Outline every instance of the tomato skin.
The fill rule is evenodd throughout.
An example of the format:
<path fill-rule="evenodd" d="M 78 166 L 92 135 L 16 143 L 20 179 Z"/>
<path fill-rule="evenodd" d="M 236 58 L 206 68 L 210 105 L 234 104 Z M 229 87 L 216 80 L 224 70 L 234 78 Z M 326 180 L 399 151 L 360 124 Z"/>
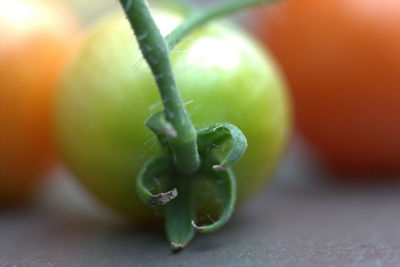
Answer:
<path fill-rule="evenodd" d="M 296 126 L 311 146 L 330 164 L 335 168 L 352 172 L 359 172 L 372 174 L 383 173 L 400 173 L 400 69 L 400 1 L 392 0 L 291 0 L 264 10 L 258 18 L 258 33 L 280 63 L 287 77 L 293 98 Z"/>
<path fill-rule="evenodd" d="M 153 133 L 143 125 L 150 114 L 162 108 L 160 98 L 152 76 L 137 47 L 131 28 L 122 14 L 100 24 L 89 36 L 68 70 L 56 102 L 56 134 L 65 162 L 77 176 L 82 183 L 106 203 L 140 223 L 154 219 L 154 212 L 139 201 L 134 188 L 137 173 L 149 157 L 161 150 Z M 244 157 L 234 168 L 238 181 L 239 199 L 248 195 L 261 185 L 275 166 L 284 146 L 287 142 L 290 122 L 285 87 L 272 61 L 262 53 L 260 49 L 242 34 L 227 26 L 218 26 L 214 25 L 198 31 L 187 38 L 172 53 L 172 63 L 178 84 L 190 116 L 196 128 L 204 127 L 217 122 L 229 122 L 238 126 L 248 138 L 249 147 Z M 156 17 L 164 35 L 180 22 L 176 16 L 161 12 Z"/>
<path fill-rule="evenodd" d="M 42 1 L 2 0 L 0 4 L 0 163 L 0 204 L 21 202 L 30 196 L 34 187 L 49 164 L 52 156 L 51 127 L 51 98 L 62 68 L 65 64 L 70 44 L 70 39 L 75 30 L 75 23 L 62 7 Z"/>

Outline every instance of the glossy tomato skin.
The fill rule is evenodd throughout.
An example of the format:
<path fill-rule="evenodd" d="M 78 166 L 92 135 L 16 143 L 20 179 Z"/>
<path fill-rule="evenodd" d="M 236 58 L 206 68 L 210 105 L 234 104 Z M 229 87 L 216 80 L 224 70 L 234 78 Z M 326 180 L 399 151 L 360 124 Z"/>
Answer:
<path fill-rule="evenodd" d="M 0 161 L 0 205 L 10 203 L 20 202 L 29 197 L 33 189 L 49 164 L 52 152 L 51 131 L 51 99 L 62 69 L 65 65 L 71 38 L 75 31 L 75 25 L 71 15 L 54 2 L 39 1 L 1 0 L 0 5 Z"/>
<path fill-rule="evenodd" d="M 82 183 L 104 201 L 117 210 L 131 217 L 138 223 L 154 219 L 154 212 L 140 202 L 135 191 L 135 180 L 139 170 L 149 157 L 157 153 L 160 148 L 153 133 L 143 125 L 150 114 L 162 108 L 159 94 L 149 70 L 138 49 L 131 28 L 122 14 L 103 22 L 91 32 L 77 56 L 73 61 L 67 73 L 56 100 L 56 133 L 64 160 Z M 244 157 L 234 168 L 237 177 L 239 200 L 258 188 L 267 178 L 275 166 L 284 146 L 287 142 L 290 122 L 285 87 L 271 59 L 262 53 L 259 47 L 249 40 L 241 33 L 226 25 L 222 26 L 213 25 L 196 32 L 189 37 L 172 52 L 172 63 L 178 84 L 189 114 L 197 129 L 218 122 L 229 122 L 238 126 L 248 138 L 249 147 Z M 156 18 L 164 34 L 170 31 L 179 21 L 175 14 L 157 13 Z"/>
<path fill-rule="evenodd" d="M 262 11 L 257 21 L 258 33 L 281 65 L 288 79 L 294 103 L 295 122 L 301 133 L 317 152 L 333 166 L 341 170 L 374 174 L 400 172 L 400 29 L 400 1 L 392 0 L 290 0 Z"/>

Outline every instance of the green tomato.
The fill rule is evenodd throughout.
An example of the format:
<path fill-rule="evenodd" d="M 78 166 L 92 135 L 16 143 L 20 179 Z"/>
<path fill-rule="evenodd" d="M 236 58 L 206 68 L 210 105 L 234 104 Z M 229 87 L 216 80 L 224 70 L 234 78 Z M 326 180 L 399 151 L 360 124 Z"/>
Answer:
<path fill-rule="evenodd" d="M 61 87 L 56 96 L 56 134 L 62 157 L 73 172 L 86 187 L 107 204 L 140 223 L 147 222 L 154 219 L 154 212 L 140 201 L 135 190 L 135 179 L 142 165 L 153 155 L 159 152 L 161 148 L 154 134 L 144 126 L 144 121 L 154 112 L 162 109 L 162 104 L 153 78 L 146 63 L 143 59 L 128 22 L 121 13 L 102 22 L 90 32 L 67 71 Z M 274 169 L 289 136 L 290 120 L 288 101 L 284 83 L 272 60 L 247 36 L 229 25 L 210 24 L 187 37 L 171 54 L 174 73 L 188 112 L 197 130 L 221 121 L 231 123 L 241 128 L 248 140 L 248 148 L 244 156 L 233 168 L 236 175 L 239 201 L 258 189 Z M 181 19 L 178 15 L 164 11 L 156 13 L 156 20 L 164 35 L 176 27 Z"/>

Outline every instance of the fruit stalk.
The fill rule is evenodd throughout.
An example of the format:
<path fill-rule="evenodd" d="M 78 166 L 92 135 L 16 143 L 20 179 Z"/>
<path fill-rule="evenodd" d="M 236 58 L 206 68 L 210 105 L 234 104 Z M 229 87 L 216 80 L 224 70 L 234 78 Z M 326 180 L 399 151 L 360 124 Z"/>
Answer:
<path fill-rule="evenodd" d="M 174 48 L 183 38 L 195 29 L 207 23 L 212 20 L 244 9 L 249 7 L 254 6 L 268 2 L 276 2 L 279 0 L 241 0 L 237 1 L 230 1 L 226 3 L 216 5 L 192 14 L 181 24 L 176 28 L 169 34 L 165 38 L 167 42 L 170 49 Z"/>
<path fill-rule="evenodd" d="M 168 138 L 168 142 L 173 152 L 175 164 L 178 170 L 187 175 L 194 173 L 200 166 L 200 159 L 197 147 L 197 136 L 196 131 L 184 107 L 183 101 L 176 84 L 169 58 L 169 49 L 168 45 L 157 26 L 145 1 L 143 0 L 120 0 L 132 27 L 134 31 L 143 55 L 150 67 L 159 90 L 165 110 L 165 115 L 168 122 L 172 124 L 176 132 L 177 136 L 173 138 Z"/>

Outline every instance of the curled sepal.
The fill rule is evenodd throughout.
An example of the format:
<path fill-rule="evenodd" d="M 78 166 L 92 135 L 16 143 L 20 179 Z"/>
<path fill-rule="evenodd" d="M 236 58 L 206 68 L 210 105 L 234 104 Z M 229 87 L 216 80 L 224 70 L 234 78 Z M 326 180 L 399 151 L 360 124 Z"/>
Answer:
<path fill-rule="evenodd" d="M 233 165 L 242 157 L 245 152 L 247 148 L 247 142 L 246 138 L 240 129 L 234 125 L 227 123 L 220 123 L 214 126 L 199 130 L 198 133 L 198 139 L 199 151 L 202 152 L 214 149 L 219 145 L 230 139 L 231 141 L 231 147 L 229 151 L 222 161 L 211 167 L 216 171 L 221 171 L 229 168 Z"/>
<path fill-rule="evenodd" d="M 230 168 L 222 171 L 215 171 L 209 168 L 203 170 L 204 178 L 209 179 L 214 185 L 219 193 L 219 197 L 221 200 L 222 211 L 220 216 L 218 220 L 209 225 L 199 226 L 192 220 L 192 225 L 197 231 L 206 233 L 207 232 L 211 232 L 217 230 L 223 226 L 227 222 L 231 216 L 233 212 L 236 200 L 236 182 L 233 171 Z M 210 167 L 217 162 L 215 159 L 211 159 L 209 167 Z"/>
<path fill-rule="evenodd" d="M 171 169 L 169 157 L 165 153 L 161 153 L 151 158 L 144 164 L 139 173 L 136 182 L 136 190 L 140 199 L 146 204 L 152 206 L 164 205 L 176 197 L 178 193 L 176 188 L 166 192 L 155 195 L 150 192 L 146 186 L 146 184 L 157 178 L 157 176 L 163 175 L 167 175 L 170 173 Z"/>
<path fill-rule="evenodd" d="M 146 126 L 152 130 L 156 135 L 160 143 L 164 149 L 165 151 L 169 151 L 168 140 L 168 138 L 175 138 L 177 137 L 177 133 L 175 129 L 172 124 L 167 121 L 166 118 L 164 111 L 158 111 L 150 115 L 150 116 L 145 122 L 145 126 Z"/>
<path fill-rule="evenodd" d="M 166 216 L 165 221 L 167 237 L 171 246 L 172 250 L 178 250 L 184 248 L 188 244 L 195 234 L 195 230 L 191 224 L 195 217 L 194 196 L 192 190 L 192 182 L 187 180 L 192 178 L 191 177 L 185 176 L 170 176 L 169 182 L 173 185 L 177 187 L 180 193 L 178 197 L 166 205 Z"/>
<path fill-rule="evenodd" d="M 166 118 L 164 111 L 158 111 L 154 113 L 145 121 L 145 126 L 146 126 L 151 129 L 151 130 L 157 134 L 163 134 L 169 138 L 175 138 L 177 137 L 177 133 L 175 129 L 172 124 L 167 121 Z"/>

